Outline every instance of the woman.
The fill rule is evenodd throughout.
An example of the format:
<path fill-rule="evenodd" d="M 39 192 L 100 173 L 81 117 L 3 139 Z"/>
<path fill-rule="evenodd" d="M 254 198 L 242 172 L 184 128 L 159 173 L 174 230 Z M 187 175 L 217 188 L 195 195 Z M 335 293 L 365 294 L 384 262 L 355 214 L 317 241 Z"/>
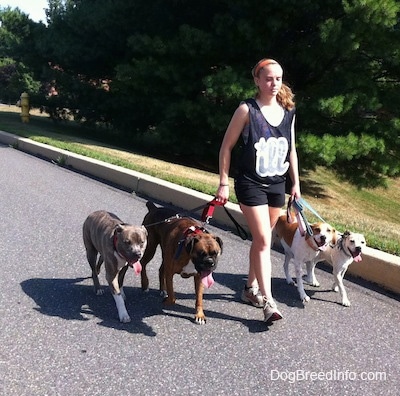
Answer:
<path fill-rule="evenodd" d="M 282 82 L 283 70 L 279 63 L 272 59 L 261 59 L 252 70 L 254 82 L 257 88 L 257 93 L 254 99 L 248 99 L 240 103 L 232 117 L 227 129 L 220 149 L 219 160 L 220 183 L 215 198 L 224 204 L 228 201 L 229 195 L 228 179 L 231 162 L 232 151 L 240 137 L 242 141 L 242 149 L 238 167 L 238 173 L 235 179 L 235 192 L 252 236 L 252 241 L 249 257 L 249 270 L 248 279 L 241 297 L 243 301 L 248 302 L 257 307 L 263 307 L 265 322 L 270 323 L 283 317 L 272 296 L 271 285 L 271 233 L 285 203 L 285 180 L 288 173 L 292 182 L 291 197 L 301 198 L 297 154 L 295 146 L 295 109 L 292 91 Z"/>

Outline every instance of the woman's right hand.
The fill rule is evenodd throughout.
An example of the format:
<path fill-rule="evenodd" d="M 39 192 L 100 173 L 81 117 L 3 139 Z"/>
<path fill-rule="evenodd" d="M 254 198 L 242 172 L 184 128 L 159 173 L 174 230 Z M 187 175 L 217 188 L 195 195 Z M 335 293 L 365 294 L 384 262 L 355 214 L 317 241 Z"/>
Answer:
<path fill-rule="evenodd" d="M 228 202 L 229 198 L 229 185 L 219 185 L 217 192 L 215 196 L 217 202 L 221 202 L 224 205 Z"/>

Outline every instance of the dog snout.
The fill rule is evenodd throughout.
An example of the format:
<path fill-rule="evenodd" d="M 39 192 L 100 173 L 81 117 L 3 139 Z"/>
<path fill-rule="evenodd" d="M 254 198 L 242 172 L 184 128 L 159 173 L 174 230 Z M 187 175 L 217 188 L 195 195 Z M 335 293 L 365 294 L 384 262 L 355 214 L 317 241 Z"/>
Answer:
<path fill-rule="evenodd" d="M 356 253 L 360 254 L 362 251 L 362 247 L 361 246 L 357 246 L 355 249 Z"/>
<path fill-rule="evenodd" d="M 205 257 L 200 260 L 198 260 L 194 261 L 195 267 L 198 272 L 209 270 L 214 271 L 216 267 L 217 263 L 217 260 L 210 256 L 206 257 Z"/>
<path fill-rule="evenodd" d="M 325 235 L 321 235 L 320 238 L 321 242 L 324 243 L 326 242 L 326 236 Z"/>
<path fill-rule="evenodd" d="M 127 255 L 127 256 L 129 259 L 129 261 L 136 261 L 141 259 L 143 253 L 141 249 L 137 249 L 135 250 L 131 250 Z"/>

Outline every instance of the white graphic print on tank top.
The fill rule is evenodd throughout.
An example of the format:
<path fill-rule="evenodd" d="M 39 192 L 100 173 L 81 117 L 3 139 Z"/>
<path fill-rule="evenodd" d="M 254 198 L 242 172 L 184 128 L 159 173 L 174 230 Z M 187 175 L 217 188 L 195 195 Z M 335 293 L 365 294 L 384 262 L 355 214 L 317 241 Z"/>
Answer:
<path fill-rule="evenodd" d="M 289 162 L 285 162 L 288 152 L 288 142 L 286 138 L 282 137 L 277 138 L 273 137 L 269 137 L 267 140 L 262 136 L 259 141 L 254 144 L 256 151 L 256 173 L 261 177 L 280 175 L 284 175 L 287 171 L 289 167 Z"/>

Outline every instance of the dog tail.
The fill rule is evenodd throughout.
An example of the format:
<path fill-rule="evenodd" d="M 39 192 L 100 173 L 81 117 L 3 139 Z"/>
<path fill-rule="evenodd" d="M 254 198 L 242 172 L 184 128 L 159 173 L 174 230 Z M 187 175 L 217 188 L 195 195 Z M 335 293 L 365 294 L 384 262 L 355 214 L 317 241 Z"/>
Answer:
<path fill-rule="evenodd" d="M 149 211 L 151 211 L 155 209 L 157 209 L 157 208 L 153 202 L 149 201 L 147 201 L 146 206 L 147 207 Z"/>

